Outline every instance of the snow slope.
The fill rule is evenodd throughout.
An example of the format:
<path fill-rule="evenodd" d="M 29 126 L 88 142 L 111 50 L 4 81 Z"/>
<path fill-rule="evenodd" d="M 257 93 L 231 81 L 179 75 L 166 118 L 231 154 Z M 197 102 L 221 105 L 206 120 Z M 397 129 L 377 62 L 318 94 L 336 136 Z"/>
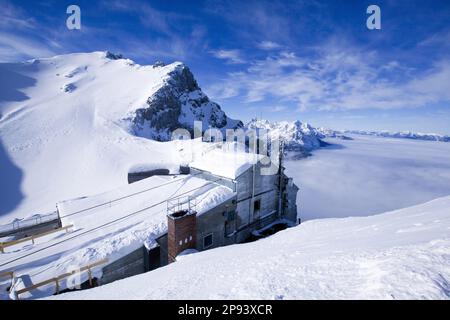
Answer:
<path fill-rule="evenodd" d="M 228 119 L 219 106 L 210 101 L 201 91 L 188 68 L 179 62 L 164 66 L 139 66 L 132 61 L 106 52 L 95 52 L 64 55 L 46 59 L 37 59 L 24 63 L 0 64 L 0 188 L 0 224 L 8 223 L 13 219 L 54 211 L 57 201 L 110 190 L 127 183 L 127 172 L 131 167 L 164 168 L 177 173 L 179 164 L 184 162 L 173 143 L 162 143 L 144 138 L 167 139 L 167 128 L 152 127 L 152 120 L 170 121 L 172 126 L 188 127 L 190 121 L 199 120 L 206 124 L 238 126 L 240 122 Z M 170 113 L 170 117 L 144 118 L 161 106 Z M 166 98 L 172 105 L 164 105 Z M 158 116 L 164 113 L 157 111 Z"/>
<path fill-rule="evenodd" d="M 335 217 L 366 216 L 411 206 L 450 194 L 450 144 L 438 142 L 403 139 L 397 139 L 367 136 L 351 135 L 353 140 L 332 139 L 328 138 L 324 140 L 332 146 L 314 151 L 312 156 L 298 161 L 285 160 L 286 173 L 292 177 L 301 190 L 298 195 L 297 202 L 303 220 Z"/>
<path fill-rule="evenodd" d="M 235 245 L 184 256 L 175 263 L 148 273 L 119 281 L 98 288 L 55 296 L 50 299 L 250 299 L 450 299 L 450 197 L 445 197 L 420 205 L 374 216 L 308 221 L 296 227 L 282 231 L 271 237 L 247 244 Z"/>

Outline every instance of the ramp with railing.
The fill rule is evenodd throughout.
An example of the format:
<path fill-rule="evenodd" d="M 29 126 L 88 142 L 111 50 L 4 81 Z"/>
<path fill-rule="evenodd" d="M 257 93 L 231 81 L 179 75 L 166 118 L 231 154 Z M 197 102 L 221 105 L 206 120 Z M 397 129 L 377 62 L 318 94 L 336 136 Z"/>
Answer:
<path fill-rule="evenodd" d="M 57 211 L 45 214 L 38 214 L 33 216 L 29 218 L 21 219 L 17 219 L 8 224 L 0 225 L 0 238 L 14 236 L 12 237 L 20 238 L 47 231 L 51 229 L 60 227 L 59 217 Z"/>

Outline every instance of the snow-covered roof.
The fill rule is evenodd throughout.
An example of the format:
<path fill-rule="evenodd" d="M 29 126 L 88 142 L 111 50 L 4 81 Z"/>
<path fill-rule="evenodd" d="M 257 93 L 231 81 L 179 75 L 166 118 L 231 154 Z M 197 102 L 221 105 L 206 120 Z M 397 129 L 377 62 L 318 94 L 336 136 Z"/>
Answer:
<path fill-rule="evenodd" d="M 199 158 L 193 161 L 190 165 L 191 168 L 207 171 L 215 175 L 231 179 L 235 179 L 236 178 L 255 164 L 263 157 L 257 154 L 240 151 L 232 151 L 226 148 L 221 149 L 215 149 L 206 153 Z"/>
<path fill-rule="evenodd" d="M 179 197 L 185 197 L 189 196 L 196 199 L 196 210 L 201 214 L 234 196 L 234 192 L 230 189 L 221 185 L 191 175 L 179 176 L 156 176 L 97 195 L 59 202 L 58 207 L 63 226 L 74 224 L 74 232 L 66 233 L 58 233 L 37 239 L 35 245 L 31 246 L 27 243 L 8 249 L 6 253 L 0 255 L 0 270 L 13 270 L 17 277 L 28 274 L 34 283 L 48 279 L 67 272 L 72 267 L 81 267 L 101 259 L 106 258 L 111 262 L 137 249 L 144 244 L 150 248 L 154 243 L 154 239 L 167 231 L 167 201 Z M 60 283 L 62 290 L 67 283 Z M 17 289 L 25 286 L 21 284 Z"/>

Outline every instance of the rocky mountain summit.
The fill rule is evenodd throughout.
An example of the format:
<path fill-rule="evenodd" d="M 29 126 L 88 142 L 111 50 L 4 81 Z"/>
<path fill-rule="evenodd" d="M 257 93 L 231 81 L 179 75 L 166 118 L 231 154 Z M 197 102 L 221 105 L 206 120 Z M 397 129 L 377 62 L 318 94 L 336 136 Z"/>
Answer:
<path fill-rule="evenodd" d="M 284 150 L 288 152 L 294 152 L 298 158 L 309 155 L 311 151 L 319 148 L 319 147 L 327 145 L 324 141 L 320 140 L 324 137 L 318 130 L 307 123 L 303 123 L 299 120 L 292 122 L 287 121 L 273 122 L 266 120 L 253 119 L 245 125 L 247 129 L 254 129 L 258 131 L 262 130 L 266 130 L 268 135 L 269 140 L 276 139 L 280 139 L 284 144 Z"/>
<path fill-rule="evenodd" d="M 145 107 L 137 109 L 132 119 L 133 125 L 133 129 L 136 135 L 161 141 L 165 141 L 170 140 L 170 133 L 179 128 L 187 129 L 192 132 L 194 121 L 201 121 L 203 130 L 209 129 L 209 127 L 221 129 L 232 129 L 243 128 L 242 121 L 230 119 L 220 107 L 217 103 L 211 101 L 202 91 L 189 68 L 180 62 L 167 66 L 173 69 L 167 73 L 167 77 L 163 80 L 163 85 L 153 94 L 148 98 Z M 160 63 L 155 65 L 157 67 L 164 67 Z"/>

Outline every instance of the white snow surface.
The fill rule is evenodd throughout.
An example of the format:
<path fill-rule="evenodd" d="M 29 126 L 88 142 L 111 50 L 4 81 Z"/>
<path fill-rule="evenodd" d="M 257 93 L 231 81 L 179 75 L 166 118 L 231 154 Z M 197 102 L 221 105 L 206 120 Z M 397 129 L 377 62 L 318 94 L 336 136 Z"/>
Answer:
<path fill-rule="evenodd" d="M 174 63 L 163 67 L 141 66 L 128 59 L 111 60 L 106 52 L 95 52 L 64 55 L 46 59 L 38 59 L 23 63 L 0 64 L 0 185 L 2 191 L 0 195 L 0 224 L 5 224 L 16 218 L 23 218 L 38 213 L 53 212 L 57 201 L 84 195 L 96 194 L 126 184 L 128 170 L 137 165 L 155 168 L 166 168 L 176 173 L 181 160 L 172 143 L 162 143 L 134 136 L 128 130 L 129 123 L 122 120 L 135 110 L 146 106 L 147 99 L 162 86 L 169 73 L 177 68 L 181 63 Z"/>
<path fill-rule="evenodd" d="M 427 203 L 375 216 L 312 220 L 253 243 L 235 245 L 187 255 L 175 263 L 148 273 L 122 280 L 97 288 L 54 296 L 49 299 L 450 299 L 450 197 L 443 197 Z"/>
<path fill-rule="evenodd" d="M 195 159 L 190 165 L 189 167 L 203 170 L 225 178 L 235 179 L 253 165 L 263 158 L 263 156 L 255 153 L 236 150 L 229 150 L 237 145 L 232 143 L 233 144 L 225 144 L 220 148 L 214 149 Z"/>

